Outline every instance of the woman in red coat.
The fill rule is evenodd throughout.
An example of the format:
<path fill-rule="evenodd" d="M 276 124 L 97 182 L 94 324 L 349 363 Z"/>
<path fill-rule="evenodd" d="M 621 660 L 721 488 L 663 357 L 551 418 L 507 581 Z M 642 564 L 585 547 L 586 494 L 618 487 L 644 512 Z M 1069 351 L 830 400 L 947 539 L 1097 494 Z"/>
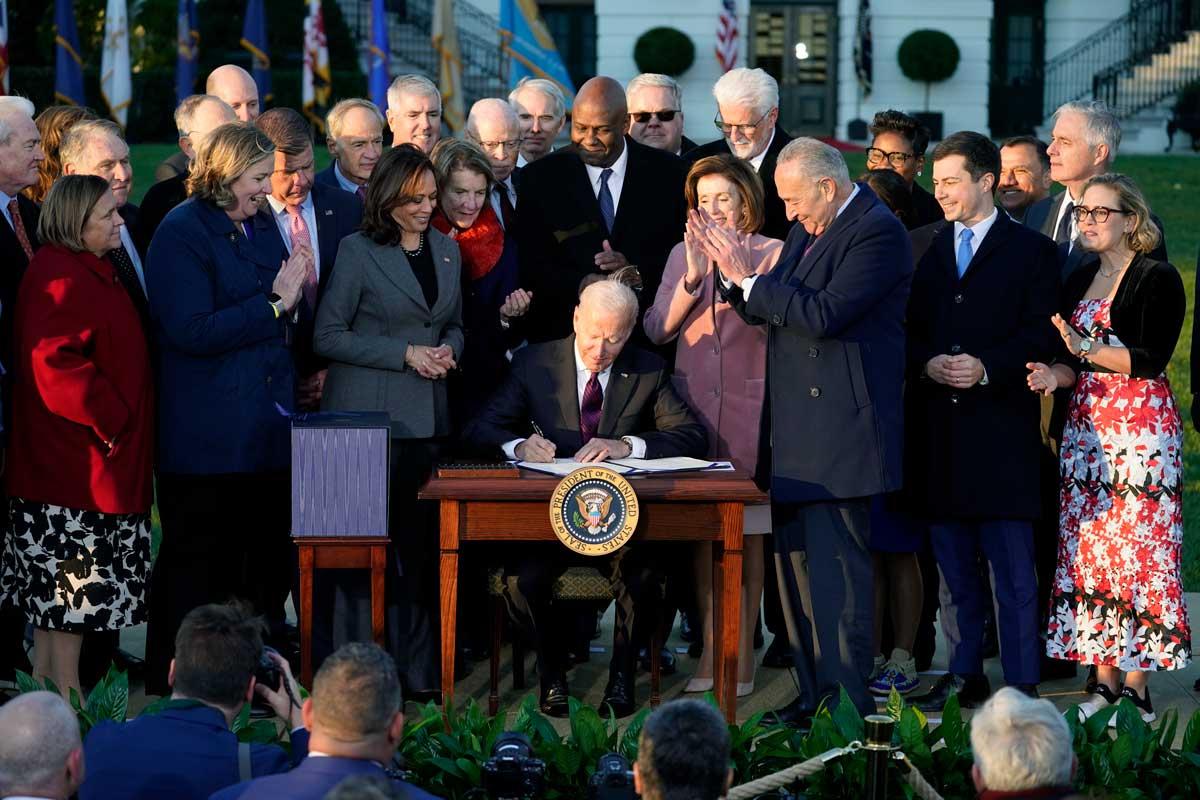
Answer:
<path fill-rule="evenodd" d="M 144 622 L 146 581 L 150 570 L 150 509 L 152 501 L 153 385 L 147 346 L 138 314 L 105 254 L 119 246 L 122 221 L 107 182 L 95 176 L 60 177 L 52 187 L 41 210 L 38 233 L 43 244 L 29 266 L 18 293 L 15 321 L 13 416 L 6 482 L 13 528 L 0 559 L 0 594 L 21 608 L 35 629 L 34 672 L 39 677 L 51 677 L 64 694 L 79 688 L 78 661 L 83 632 L 112 631 Z"/>

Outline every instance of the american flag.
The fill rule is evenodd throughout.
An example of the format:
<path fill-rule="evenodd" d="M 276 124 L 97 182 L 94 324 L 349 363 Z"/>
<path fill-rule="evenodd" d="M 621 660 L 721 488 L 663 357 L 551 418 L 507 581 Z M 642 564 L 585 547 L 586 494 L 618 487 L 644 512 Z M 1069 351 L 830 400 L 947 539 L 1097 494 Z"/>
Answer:
<path fill-rule="evenodd" d="M 857 24 L 857 30 L 854 51 L 854 59 L 856 75 L 865 96 L 869 96 L 872 90 L 873 78 L 873 47 L 871 29 L 871 23 L 870 4 L 869 0 L 860 0 Z"/>
<path fill-rule="evenodd" d="M 735 0 L 722 0 L 722 6 L 719 17 L 717 35 L 716 55 L 725 73 L 737 66 L 738 56 L 739 34 L 737 20 Z"/>

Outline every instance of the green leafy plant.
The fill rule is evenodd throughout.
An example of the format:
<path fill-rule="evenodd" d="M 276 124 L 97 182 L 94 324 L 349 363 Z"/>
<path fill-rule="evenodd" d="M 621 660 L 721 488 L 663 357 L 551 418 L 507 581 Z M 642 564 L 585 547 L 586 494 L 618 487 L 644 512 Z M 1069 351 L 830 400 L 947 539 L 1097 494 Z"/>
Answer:
<path fill-rule="evenodd" d="M 925 110 L 929 111 L 929 99 L 931 84 L 948 80 L 956 71 L 960 58 L 960 52 L 954 40 L 945 32 L 929 29 L 922 29 L 911 32 L 901 43 L 897 55 L 900 68 L 906 77 L 914 81 L 925 83 Z"/>
<path fill-rule="evenodd" d="M 690 37 L 680 30 L 670 27 L 655 27 L 644 32 L 635 43 L 633 57 L 640 71 L 644 73 L 659 73 L 675 77 L 681 75 L 691 67 L 695 58 L 695 47 Z"/>

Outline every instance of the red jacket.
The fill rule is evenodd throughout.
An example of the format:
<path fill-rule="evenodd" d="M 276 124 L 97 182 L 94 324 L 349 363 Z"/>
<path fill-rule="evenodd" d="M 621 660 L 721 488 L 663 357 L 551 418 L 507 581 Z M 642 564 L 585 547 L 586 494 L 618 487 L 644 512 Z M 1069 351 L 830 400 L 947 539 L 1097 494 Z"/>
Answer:
<path fill-rule="evenodd" d="M 20 285 L 15 312 L 14 359 L 13 403 L 6 485 L 10 496 L 72 508 L 118 514 L 149 512 L 152 500 L 152 463 L 154 410 L 153 379 L 145 336 L 137 311 L 109 261 L 85 252 L 78 253 L 47 244 L 37 251 Z"/>

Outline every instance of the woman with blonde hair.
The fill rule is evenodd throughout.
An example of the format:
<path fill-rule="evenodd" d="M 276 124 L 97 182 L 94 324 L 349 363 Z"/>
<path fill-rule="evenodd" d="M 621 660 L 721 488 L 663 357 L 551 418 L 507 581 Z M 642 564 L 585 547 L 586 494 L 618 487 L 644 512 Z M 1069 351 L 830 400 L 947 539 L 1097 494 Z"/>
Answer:
<path fill-rule="evenodd" d="M 1183 468 L 1182 422 L 1166 373 L 1183 324 L 1187 304 L 1182 281 L 1174 266 L 1148 258 L 1161 239 L 1140 189 L 1124 175 L 1108 174 L 1089 179 L 1073 212 L 1080 234 L 1079 245 L 1097 256 L 1066 279 L 1061 313 L 1052 318 L 1063 341 L 1062 358 L 1052 364 L 1031 363 L 1028 381 L 1031 389 L 1045 394 L 1072 388 L 1060 446 L 1060 537 L 1046 649 L 1048 656 L 1098 666 L 1098 684 L 1078 710 L 1084 719 L 1123 699 L 1129 699 L 1146 722 L 1156 719 L 1146 681 L 1149 671 L 1183 669 L 1191 661 L 1190 627 L 1181 583 Z"/>
<path fill-rule="evenodd" d="M 270 619 L 279 642 L 283 605 L 291 584 L 289 411 L 294 408 L 295 372 L 291 348 L 295 312 L 314 259 L 310 247 L 297 247 L 289 258 L 271 217 L 259 209 L 271 186 L 275 147 L 263 133 L 244 123 L 228 123 L 212 131 L 188 178 L 189 199 L 171 211 L 160 224 L 147 254 L 146 277 L 157 357 L 159 407 L 157 489 L 163 536 L 152 579 L 146 679 L 148 692 L 165 694 L 176 632 L 186 613 L 199 605 L 239 598 Z"/>
<path fill-rule="evenodd" d="M 646 312 L 642 323 L 649 339 L 657 345 L 677 340 L 674 387 L 707 428 L 710 458 L 732 461 L 736 468 L 755 474 L 758 469 L 760 424 L 765 394 L 767 332 L 764 327 L 747 325 L 718 295 L 716 282 L 720 278 L 700 241 L 704 226 L 716 224 L 747 240 L 757 263 L 757 274 L 768 274 L 778 261 L 783 242 L 757 234 L 765 219 L 763 186 L 752 165 L 729 155 L 703 157 L 691 167 L 685 183 L 685 193 L 690 211 L 684 241 L 674 247 L 669 257 L 653 304 Z M 743 697 L 753 691 L 755 664 L 752 643 L 764 582 L 761 535 L 771 532 L 769 504 L 746 509 L 741 638 L 739 653 L 738 695 Z M 701 692 L 712 688 L 713 631 L 711 545 L 697 545 L 694 561 L 698 605 L 702 611 L 704 652 L 695 676 L 684 691 Z"/>

